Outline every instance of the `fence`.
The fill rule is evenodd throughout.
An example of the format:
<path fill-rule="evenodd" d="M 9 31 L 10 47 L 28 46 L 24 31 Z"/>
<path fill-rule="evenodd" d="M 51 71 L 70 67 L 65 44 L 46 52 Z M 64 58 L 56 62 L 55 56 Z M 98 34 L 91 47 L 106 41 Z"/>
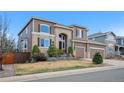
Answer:
<path fill-rule="evenodd" d="M 14 53 L 14 58 L 13 63 L 25 63 L 28 59 L 29 61 L 29 59 L 31 55 L 31 53 L 29 52 L 20 52 L 18 53 Z"/>

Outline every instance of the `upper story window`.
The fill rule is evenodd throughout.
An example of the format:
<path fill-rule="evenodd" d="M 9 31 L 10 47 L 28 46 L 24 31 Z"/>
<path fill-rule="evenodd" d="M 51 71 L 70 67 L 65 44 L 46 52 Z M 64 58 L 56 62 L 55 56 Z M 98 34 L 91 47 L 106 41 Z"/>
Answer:
<path fill-rule="evenodd" d="M 82 31 L 79 29 L 77 29 L 76 32 L 76 37 L 78 38 L 82 38 Z"/>
<path fill-rule="evenodd" d="M 117 44 L 121 45 L 121 39 L 117 39 Z"/>
<path fill-rule="evenodd" d="M 40 32 L 49 33 L 50 28 L 49 27 L 48 25 L 44 24 L 40 24 Z"/>

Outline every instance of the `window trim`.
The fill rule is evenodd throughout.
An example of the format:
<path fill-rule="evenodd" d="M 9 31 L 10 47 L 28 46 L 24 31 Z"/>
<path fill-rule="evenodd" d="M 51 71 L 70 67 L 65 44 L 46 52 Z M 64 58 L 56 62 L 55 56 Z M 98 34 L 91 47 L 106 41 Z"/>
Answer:
<path fill-rule="evenodd" d="M 50 34 L 50 26 L 46 24 L 40 24 L 40 33 L 42 33 Z M 46 32 L 42 32 L 41 30 L 41 26 L 47 26 L 49 30 L 48 33 Z"/>
<path fill-rule="evenodd" d="M 76 34 L 77 32 L 76 37 L 78 38 L 82 38 L 82 30 L 80 29 L 76 29 Z M 79 34 L 78 36 L 78 32 L 79 30 Z"/>
<path fill-rule="evenodd" d="M 39 43 L 40 41 L 39 45 L 40 43 L 39 47 L 42 48 L 49 48 L 50 44 L 50 39 L 47 38 L 40 38 Z M 49 44 L 48 47 L 41 46 L 41 40 L 43 39 L 44 40 L 48 40 Z"/>

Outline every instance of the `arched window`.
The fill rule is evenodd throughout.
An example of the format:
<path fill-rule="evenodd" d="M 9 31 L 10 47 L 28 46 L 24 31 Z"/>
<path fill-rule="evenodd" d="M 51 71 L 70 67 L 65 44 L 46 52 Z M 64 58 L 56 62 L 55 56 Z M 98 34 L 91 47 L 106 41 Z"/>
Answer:
<path fill-rule="evenodd" d="M 59 37 L 59 49 L 66 50 L 66 35 L 62 34 L 60 34 Z"/>

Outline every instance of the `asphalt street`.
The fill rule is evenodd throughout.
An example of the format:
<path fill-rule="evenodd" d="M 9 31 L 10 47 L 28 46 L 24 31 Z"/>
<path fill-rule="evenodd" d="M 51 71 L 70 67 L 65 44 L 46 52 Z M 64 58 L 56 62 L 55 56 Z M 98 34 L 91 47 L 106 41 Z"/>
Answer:
<path fill-rule="evenodd" d="M 70 75 L 58 77 L 51 78 L 41 79 L 30 81 L 33 82 L 124 82 L 124 68 L 119 68 L 121 69 L 115 69 L 103 71 L 100 71 L 88 73 L 82 74 Z"/>

